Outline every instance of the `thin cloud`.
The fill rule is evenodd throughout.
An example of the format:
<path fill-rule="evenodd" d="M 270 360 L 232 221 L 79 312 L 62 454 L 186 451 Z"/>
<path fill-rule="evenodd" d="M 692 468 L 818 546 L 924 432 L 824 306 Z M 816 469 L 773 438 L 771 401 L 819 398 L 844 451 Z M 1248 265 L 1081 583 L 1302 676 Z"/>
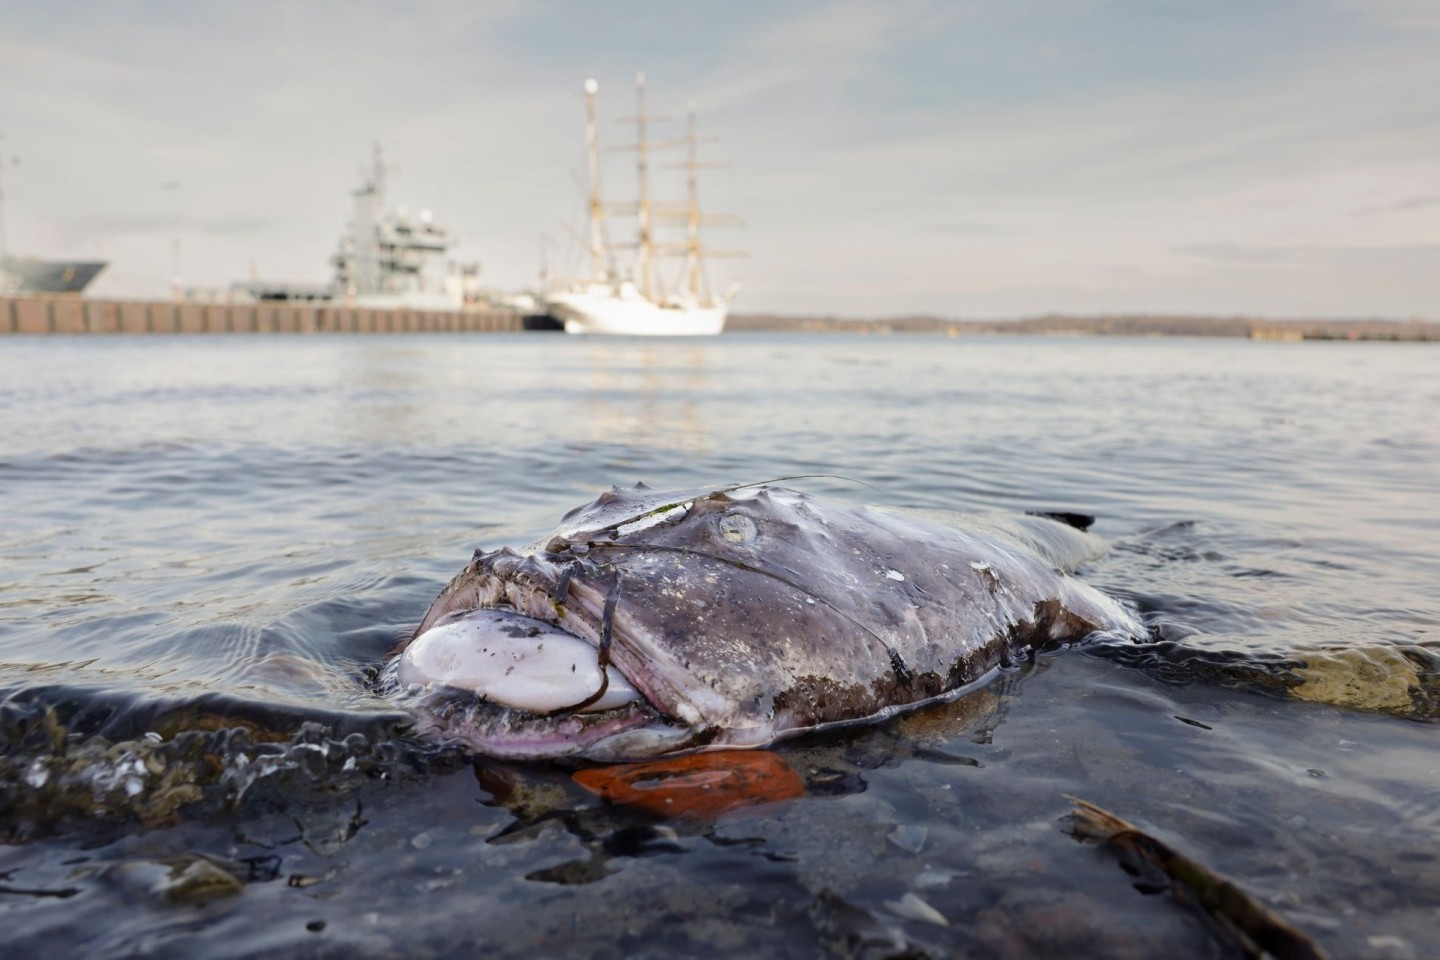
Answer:
<path fill-rule="evenodd" d="M 1432 0 L 1339 0 L 1338 6 L 1366 21 L 1404 30 L 1440 30 L 1440 7 Z"/>
<path fill-rule="evenodd" d="M 223 236 L 240 236 L 260 234 L 283 226 L 283 218 L 274 215 L 256 216 L 207 216 L 185 215 L 171 218 L 154 212 L 110 215 L 85 215 L 64 218 L 61 222 L 67 228 L 76 232 L 106 238 L 126 235 L 171 234 L 178 230 Z"/>
<path fill-rule="evenodd" d="M 1016 236 L 1018 231 L 994 224 L 978 222 L 949 221 L 945 222 L 934 222 L 925 224 L 924 229 L 932 233 L 961 237 L 987 238 L 1008 237 Z"/>
<path fill-rule="evenodd" d="M 1419 244 L 1376 246 L 1347 246 L 1311 245 L 1272 246 L 1231 243 L 1186 244 L 1172 249 L 1178 254 L 1226 264 L 1270 265 L 1275 264 L 1311 267 L 1396 267 L 1403 268 L 1440 262 L 1440 244 Z"/>
<path fill-rule="evenodd" d="M 1440 206 L 1440 195 L 1431 195 L 1427 196 L 1411 197 L 1393 204 L 1390 209 L 1398 211 L 1415 211 Z"/>

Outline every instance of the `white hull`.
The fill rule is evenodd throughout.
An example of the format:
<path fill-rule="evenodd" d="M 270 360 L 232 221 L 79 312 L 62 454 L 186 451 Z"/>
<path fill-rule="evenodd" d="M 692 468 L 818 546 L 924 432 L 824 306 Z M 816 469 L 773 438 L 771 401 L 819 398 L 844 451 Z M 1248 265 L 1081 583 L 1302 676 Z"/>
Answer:
<path fill-rule="evenodd" d="M 680 304 L 663 306 L 640 296 L 625 296 L 612 293 L 576 292 L 561 291 L 549 294 L 545 299 L 547 311 L 563 324 L 566 333 L 643 336 L 714 336 L 722 332 L 728 313 L 728 304 L 705 306 Z"/>

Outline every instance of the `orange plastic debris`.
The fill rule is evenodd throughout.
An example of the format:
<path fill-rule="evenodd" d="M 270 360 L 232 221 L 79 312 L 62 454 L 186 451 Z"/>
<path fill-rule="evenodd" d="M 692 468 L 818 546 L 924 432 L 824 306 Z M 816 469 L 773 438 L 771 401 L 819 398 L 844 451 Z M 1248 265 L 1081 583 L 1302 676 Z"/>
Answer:
<path fill-rule="evenodd" d="M 739 808 L 797 798 L 804 794 L 804 785 L 798 776 L 777 753 L 759 750 L 734 750 L 689 755 L 643 763 L 592 768 L 578 771 L 572 776 L 580 786 L 612 803 L 630 805 L 667 819 L 709 819 Z"/>

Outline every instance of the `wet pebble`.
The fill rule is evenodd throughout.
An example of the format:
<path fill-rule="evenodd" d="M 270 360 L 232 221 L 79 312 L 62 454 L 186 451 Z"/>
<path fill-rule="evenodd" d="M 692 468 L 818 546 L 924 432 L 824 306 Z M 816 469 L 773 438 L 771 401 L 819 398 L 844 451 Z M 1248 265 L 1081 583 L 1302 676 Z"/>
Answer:
<path fill-rule="evenodd" d="M 1371 956 L 1388 960 L 1412 960 L 1419 955 L 1413 946 L 1401 937 L 1388 935 L 1369 936 L 1366 942 L 1368 948 L 1372 951 Z"/>
<path fill-rule="evenodd" d="M 203 858 L 197 858 L 189 863 L 172 868 L 168 882 L 160 887 L 166 900 L 173 902 L 197 903 L 238 893 L 242 890 L 244 885 L 235 875 Z"/>
<path fill-rule="evenodd" d="M 913 885 L 920 889 L 938 889 L 946 887 L 955 879 L 966 875 L 966 871 L 959 871 L 940 869 L 930 869 L 922 872 L 914 878 Z"/>
<path fill-rule="evenodd" d="M 887 839 L 896 847 L 911 854 L 918 854 L 924 846 L 928 836 L 928 829 L 922 825 L 899 825 L 887 835 Z"/>
<path fill-rule="evenodd" d="M 949 920 L 926 901 L 913 892 L 908 892 L 897 901 L 885 901 L 885 907 L 898 917 L 929 923 L 943 927 L 949 927 Z"/>
<path fill-rule="evenodd" d="M 234 874 L 199 854 L 186 854 L 176 858 L 160 861 L 140 861 L 116 864 L 105 871 L 108 878 L 124 889 L 143 894 L 163 903 L 180 904 L 201 904 L 241 892 L 245 884 Z"/>

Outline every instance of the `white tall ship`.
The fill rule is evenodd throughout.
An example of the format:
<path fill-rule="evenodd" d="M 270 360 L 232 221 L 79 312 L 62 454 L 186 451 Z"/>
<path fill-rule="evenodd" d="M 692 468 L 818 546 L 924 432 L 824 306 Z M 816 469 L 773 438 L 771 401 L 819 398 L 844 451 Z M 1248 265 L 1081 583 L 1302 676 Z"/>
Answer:
<path fill-rule="evenodd" d="M 694 105 L 690 107 L 687 137 L 654 143 L 647 140 L 647 122 L 655 118 L 646 116 L 644 74 L 637 74 L 637 199 L 633 204 L 609 205 L 602 200 L 596 114 L 597 80 L 587 79 L 584 84 L 589 182 L 588 237 L 590 276 L 582 281 L 554 286 L 542 296 L 545 310 L 573 334 L 712 336 L 723 332 L 734 287 L 721 296 L 712 293 L 704 266 L 705 257 L 730 255 L 707 250 L 699 241 L 700 225 L 725 223 L 725 218 L 700 212 L 698 194 L 698 145 L 703 139 L 696 135 Z M 688 190 L 684 205 L 657 203 L 650 198 L 649 161 L 652 150 L 687 146 Z M 611 243 L 607 237 L 606 220 L 633 213 L 637 237 L 630 243 Z M 684 258 L 684 270 L 667 289 L 658 261 L 664 258 Z M 657 241 L 655 227 L 664 223 L 681 223 L 686 231 L 682 242 Z M 633 256 L 623 270 L 615 252 L 633 250 Z"/>

